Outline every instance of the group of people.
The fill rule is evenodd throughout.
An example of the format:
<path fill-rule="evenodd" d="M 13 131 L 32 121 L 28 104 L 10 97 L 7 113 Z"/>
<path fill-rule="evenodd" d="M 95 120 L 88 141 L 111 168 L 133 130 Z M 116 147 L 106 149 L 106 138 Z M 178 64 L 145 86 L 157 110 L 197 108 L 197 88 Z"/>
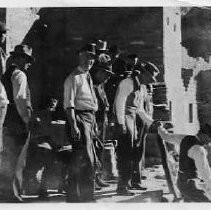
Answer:
<path fill-rule="evenodd" d="M 66 137 L 70 146 L 68 150 L 69 154 L 65 156 L 66 171 L 65 171 L 67 202 L 91 202 L 95 200 L 94 193 L 98 184 L 101 188 L 109 185 L 103 180 L 101 167 L 103 163 L 102 152 L 95 144 L 97 139 L 103 147 L 106 139 L 106 127 L 109 121 L 115 122 L 115 132 L 114 137 L 117 141 L 116 152 L 118 173 L 117 194 L 129 196 L 134 195 L 133 190 L 147 190 L 140 183 L 145 178 L 141 172 L 144 162 L 146 138 L 148 131 L 152 127 L 156 130 L 163 140 L 180 144 L 180 153 L 178 177 L 178 187 L 185 201 L 210 201 L 211 174 L 204 146 L 211 142 L 211 127 L 208 123 L 202 126 L 197 136 L 191 136 L 180 134 L 170 134 L 159 121 L 153 119 L 153 106 L 152 96 L 153 90 L 152 86 L 156 81 L 156 77 L 159 73 L 159 69 L 152 63 L 141 60 L 136 54 L 131 54 L 120 57 L 121 52 L 116 45 L 108 48 L 106 41 L 96 40 L 85 45 L 78 50 L 78 64 L 64 81 L 64 98 L 63 105 L 66 117 L 65 129 Z M 4 50 L 0 47 L 0 75 L 1 79 L 0 90 L 0 200 L 12 202 L 23 202 L 22 195 L 23 172 L 26 161 L 26 152 L 31 139 L 30 130 L 34 129 L 34 118 L 27 76 L 27 70 L 35 61 L 32 55 L 32 49 L 27 45 L 20 44 L 16 46 L 7 59 Z M 4 44 L 6 33 L 5 23 L 0 23 L 0 42 Z M 51 144 L 57 154 L 63 151 L 62 146 L 58 147 Z M 197 184 L 201 183 L 202 179 L 206 188 L 199 188 Z M 53 103 L 50 112 L 55 108 Z M 42 196 L 47 193 L 42 191 Z M 42 185 L 44 191 L 46 186 Z"/>
<path fill-rule="evenodd" d="M 88 201 L 94 199 L 95 169 L 95 148 L 93 144 L 93 133 L 95 122 L 100 122 L 99 118 L 105 117 L 104 113 L 109 112 L 109 99 L 113 101 L 113 108 L 116 124 L 116 132 L 115 137 L 117 140 L 117 166 L 119 174 L 116 192 L 120 195 L 134 195 L 129 189 L 143 190 L 147 189 L 141 186 L 140 162 L 143 158 L 145 144 L 146 132 L 149 127 L 159 125 L 152 118 L 153 107 L 152 98 L 152 94 L 150 86 L 156 81 L 155 78 L 159 72 L 158 68 L 153 64 L 149 62 L 138 61 L 138 55 L 132 54 L 127 55 L 125 59 L 118 57 L 118 51 L 116 47 L 116 55 L 112 57 L 109 51 L 106 47 L 106 41 L 99 40 L 95 43 L 90 43 L 83 47 L 79 51 L 79 64 L 66 79 L 64 85 L 64 107 L 67 118 L 67 131 L 73 147 L 73 156 L 69 174 L 69 182 L 68 186 L 69 190 L 68 197 L 68 201 Z M 109 85 L 109 91 L 112 91 L 113 98 L 107 99 L 106 92 Z M 112 52 L 114 52 L 114 47 L 112 47 Z M 108 81 L 111 76 L 111 82 Z M 102 127 L 98 129 L 103 131 Z M 86 171 L 86 176 L 83 175 Z"/>

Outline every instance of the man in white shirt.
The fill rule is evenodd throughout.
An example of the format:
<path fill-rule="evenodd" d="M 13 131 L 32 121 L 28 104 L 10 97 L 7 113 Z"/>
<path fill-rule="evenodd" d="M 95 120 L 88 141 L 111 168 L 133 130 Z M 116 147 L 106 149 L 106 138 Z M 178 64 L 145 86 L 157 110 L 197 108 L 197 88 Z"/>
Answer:
<path fill-rule="evenodd" d="M 64 108 L 66 113 L 67 121 L 67 127 L 66 131 L 71 143 L 73 148 L 73 152 L 71 162 L 69 167 L 67 197 L 67 202 L 89 202 L 94 200 L 94 160 L 95 162 L 93 147 L 93 138 L 92 140 L 93 132 L 93 126 L 95 122 L 95 113 L 98 109 L 98 104 L 97 99 L 95 94 L 91 77 L 89 71 L 94 64 L 95 52 L 95 44 L 88 44 L 79 51 L 79 64 L 66 79 L 64 85 Z"/>
<path fill-rule="evenodd" d="M 3 147 L 3 153 L 1 169 L 1 177 L 0 190 L 2 194 L 0 197 L 2 199 L 7 199 L 10 201 L 22 201 L 22 198 L 20 196 L 20 188 L 22 187 L 17 184 L 18 177 L 14 183 L 14 179 L 16 170 L 16 165 L 21 151 L 25 143 L 28 136 L 28 129 L 31 117 L 32 110 L 30 92 L 26 73 L 30 66 L 33 61 L 32 50 L 29 46 L 25 45 L 17 45 L 14 50 L 11 54 L 10 59 L 10 66 L 7 67 L 7 71 L 2 77 L 2 81 L 6 90 L 9 101 L 8 109 L 5 120 L 5 131 Z M 21 177 L 18 178 L 23 179 Z"/>
<path fill-rule="evenodd" d="M 114 107 L 117 120 L 118 132 L 117 136 L 118 140 L 117 155 L 117 163 L 119 174 L 119 180 L 117 189 L 117 193 L 123 195 L 133 195 L 133 193 L 127 189 L 129 188 L 127 187 L 142 190 L 146 189 L 135 183 L 135 187 L 133 184 L 132 175 L 137 153 L 136 149 L 140 146 L 137 145 L 139 141 L 138 139 L 137 120 L 141 120 L 146 126 L 150 127 L 154 121 L 151 116 L 147 113 L 145 109 L 144 104 L 149 101 L 148 98 L 149 97 L 146 88 L 146 84 L 149 84 L 155 82 L 155 76 L 145 69 L 142 69 L 141 73 L 136 75 L 133 72 L 132 76 L 125 79 L 121 81 L 118 87 L 115 98 Z M 138 154 L 143 152 L 139 151 Z"/>
<path fill-rule="evenodd" d="M 3 148 L 3 140 L 2 136 L 3 130 L 3 125 L 5 118 L 7 109 L 7 105 L 9 102 L 7 98 L 6 92 L 4 87 L 1 81 L 0 82 L 0 165 L 1 163 L 2 154 Z M 3 49 L 2 46 L 5 42 L 6 38 L 6 25 L 2 22 L 0 22 L 0 79 L 5 72 L 6 68 L 6 54 Z"/>
<path fill-rule="evenodd" d="M 211 171 L 207 157 L 206 146 L 210 146 L 211 140 L 211 127 L 209 123 L 201 125 L 200 131 L 194 136 L 190 135 L 176 134 L 169 133 L 166 129 L 161 126 L 158 129 L 158 133 L 162 139 L 173 144 L 179 144 L 180 146 L 179 163 L 179 167 L 177 185 L 183 197 L 185 202 L 211 202 Z"/>

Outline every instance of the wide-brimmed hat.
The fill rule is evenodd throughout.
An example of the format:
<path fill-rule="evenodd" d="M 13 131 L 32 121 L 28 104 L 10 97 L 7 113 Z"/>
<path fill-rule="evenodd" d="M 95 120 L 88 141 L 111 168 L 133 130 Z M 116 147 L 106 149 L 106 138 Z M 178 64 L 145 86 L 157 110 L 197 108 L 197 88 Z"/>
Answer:
<path fill-rule="evenodd" d="M 112 70 L 112 64 L 110 56 L 104 53 L 100 54 L 100 55 L 96 61 L 93 67 L 95 70 L 100 69 L 105 71 L 113 75 L 114 75 L 114 72 Z"/>
<path fill-rule="evenodd" d="M 88 52 L 91 56 L 95 57 L 96 55 L 96 44 L 94 43 L 89 43 L 85 45 L 79 49 L 79 53 L 82 52 Z"/>
<path fill-rule="evenodd" d="M 127 58 L 132 59 L 132 60 L 139 57 L 137 56 L 139 55 L 132 53 L 134 54 L 131 54 L 127 55 Z"/>
<path fill-rule="evenodd" d="M 34 60 L 34 57 L 32 55 L 32 48 L 29 46 L 25 44 L 21 45 L 16 45 L 14 49 L 14 51 L 10 52 L 11 55 L 16 56 L 24 56 L 22 57 L 26 56 L 29 60 L 31 62 L 35 61 Z"/>
<path fill-rule="evenodd" d="M 117 45 L 113 45 L 111 46 L 110 46 L 108 51 L 109 51 L 110 54 L 113 54 L 118 55 L 122 53 L 122 52 L 118 46 Z"/>
<path fill-rule="evenodd" d="M 146 71 L 146 72 L 150 73 L 151 76 L 154 81 L 156 82 L 156 77 L 159 73 L 160 72 L 157 66 L 154 64 L 150 62 L 142 62 L 141 64 L 142 70 Z"/>
<path fill-rule="evenodd" d="M 0 21 L 0 34 L 5 33 L 6 33 L 7 30 L 6 25 L 5 23 Z"/>
<path fill-rule="evenodd" d="M 108 73 L 112 75 L 114 75 L 114 72 L 112 70 L 112 65 L 111 64 L 103 63 L 97 63 L 94 65 L 94 69 L 96 70 L 100 70 L 99 69 L 107 72 Z"/>

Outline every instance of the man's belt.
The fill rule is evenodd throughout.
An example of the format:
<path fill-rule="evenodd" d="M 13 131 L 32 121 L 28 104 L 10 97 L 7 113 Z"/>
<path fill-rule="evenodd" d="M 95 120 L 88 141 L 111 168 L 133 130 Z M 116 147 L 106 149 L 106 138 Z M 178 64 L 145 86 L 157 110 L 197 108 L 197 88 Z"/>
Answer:
<path fill-rule="evenodd" d="M 79 110 L 75 109 L 75 112 L 76 114 L 89 113 L 95 114 L 95 111 L 93 110 Z"/>

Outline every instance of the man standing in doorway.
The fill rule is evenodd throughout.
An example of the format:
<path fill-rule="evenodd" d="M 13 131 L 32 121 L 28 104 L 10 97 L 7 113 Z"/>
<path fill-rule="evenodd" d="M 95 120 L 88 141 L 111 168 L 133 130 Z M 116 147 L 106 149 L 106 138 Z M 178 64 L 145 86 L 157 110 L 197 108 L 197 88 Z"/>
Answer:
<path fill-rule="evenodd" d="M 68 179 L 67 202 L 90 202 L 94 200 L 94 152 L 92 136 L 93 136 L 93 126 L 95 122 L 95 113 L 98 109 L 98 104 L 97 99 L 95 94 L 91 77 L 89 71 L 92 67 L 94 63 L 95 59 L 95 44 L 88 44 L 79 50 L 79 64 L 66 79 L 64 85 L 64 108 L 66 112 L 67 122 L 67 134 L 71 142 L 73 149 L 71 162 L 69 166 Z"/>

